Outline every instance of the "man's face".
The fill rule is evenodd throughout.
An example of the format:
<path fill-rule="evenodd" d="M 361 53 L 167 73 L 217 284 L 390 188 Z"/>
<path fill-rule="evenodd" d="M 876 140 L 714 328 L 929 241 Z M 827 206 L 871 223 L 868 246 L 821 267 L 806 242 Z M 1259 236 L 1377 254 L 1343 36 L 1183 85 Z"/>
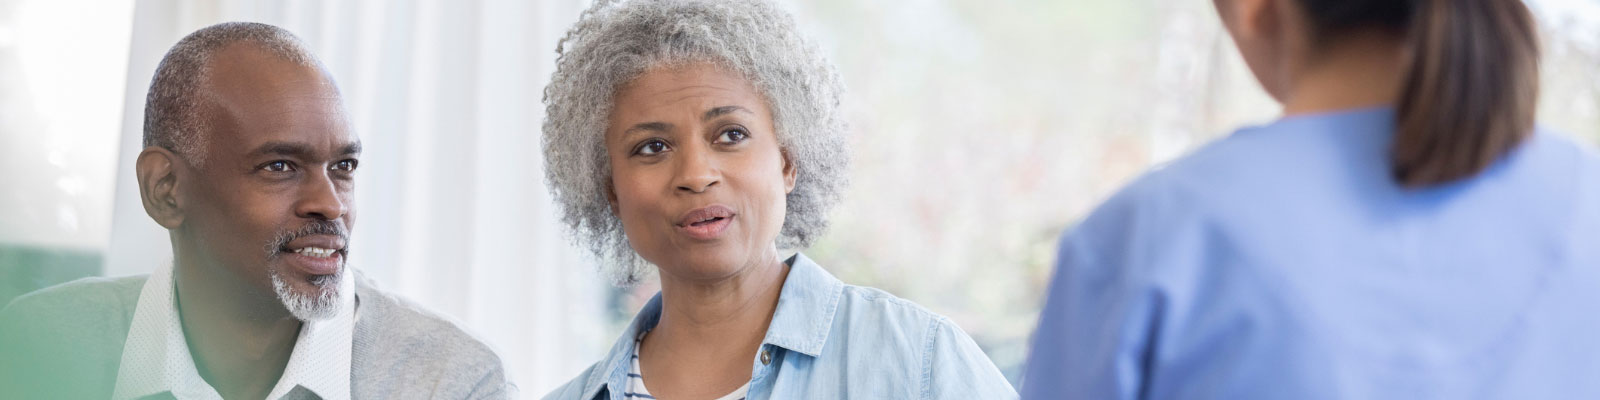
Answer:
<path fill-rule="evenodd" d="M 204 162 L 194 168 L 194 183 L 182 186 L 189 205 L 185 210 L 186 237 L 211 268 L 221 268 L 262 293 L 276 293 L 291 313 L 303 320 L 326 318 L 337 312 L 339 283 L 344 277 L 347 238 L 355 216 L 352 209 L 353 175 L 358 162 L 359 142 L 349 129 L 336 87 L 321 69 L 289 62 L 248 44 L 236 44 L 213 55 L 204 91 L 211 97 L 205 113 L 209 125 L 204 131 Z"/>

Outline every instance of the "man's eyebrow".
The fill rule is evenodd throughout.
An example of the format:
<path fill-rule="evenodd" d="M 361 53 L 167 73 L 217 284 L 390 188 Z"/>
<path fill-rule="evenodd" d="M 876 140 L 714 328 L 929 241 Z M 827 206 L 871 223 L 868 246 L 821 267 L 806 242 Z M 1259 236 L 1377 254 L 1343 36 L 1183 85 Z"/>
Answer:
<path fill-rule="evenodd" d="M 743 107 L 735 105 L 731 105 L 727 106 L 724 106 L 713 108 L 705 112 L 702 118 L 704 120 L 709 120 L 728 114 L 735 112 L 743 112 L 753 114 L 753 112 Z"/>
<path fill-rule="evenodd" d="M 260 155 L 275 155 L 279 156 L 307 158 L 316 153 L 311 145 L 304 143 L 274 141 L 265 143 L 257 147 L 251 154 Z M 340 150 L 339 155 L 354 155 L 359 154 L 362 150 L 362 144 L 359 142 L 353 142 L 346 145 Z"/>
<path fill-rule="evenodd" d="M 267 142 L 256 148 L 251 154 L 262 155 L 297 156 L 303 157 L 313 153 L 310 145 L 302 143 L 282 142 Z"/>

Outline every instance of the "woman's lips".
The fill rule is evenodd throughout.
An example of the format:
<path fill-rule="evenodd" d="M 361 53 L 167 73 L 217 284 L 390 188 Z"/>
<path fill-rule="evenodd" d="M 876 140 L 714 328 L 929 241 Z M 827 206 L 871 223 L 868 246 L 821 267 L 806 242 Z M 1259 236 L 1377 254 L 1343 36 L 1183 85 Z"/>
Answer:
<path fill-rule="evenodd" d="M 702 240 L 710 240 L 718 238 L 730 224 L 735 215 L 730 208 L 720 205 L 713 205 L 688 211 L 682 215 L 676 225 L 679 231 L 693 239 Z"/>
<path fill-rule="evenodd" d="M 718 238 L 723 232 L 730 225 L 732 217 L 718 217 L 713 220 L 693 223 L 688 225 L 679 225 L 678 229 L 686 235 L 697 240 L 712 240 Z"/>

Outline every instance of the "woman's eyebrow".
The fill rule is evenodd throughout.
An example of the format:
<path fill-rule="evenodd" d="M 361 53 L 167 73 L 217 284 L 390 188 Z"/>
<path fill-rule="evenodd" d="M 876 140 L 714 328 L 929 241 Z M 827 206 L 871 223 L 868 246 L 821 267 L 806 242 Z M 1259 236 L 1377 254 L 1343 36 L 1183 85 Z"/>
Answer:
<path fill-rule="evenodd" d="M 751 114 L 755 114 L 751 111 L 741 106 L 733 105 L 723 106 L 713 108 L 705 112 L 702 118 L 704 120 L 709 120 L 728 114 L 735 112 L 742 112 Z"/>
<path fill-rule="evenodd" d="M 626 140 L 628 138 L 636 134 L 644 132 L 668 133 L 673 130 L 673 125 L 663 122 L 646 122 L 634 125 L 622 133 L 622 139 Z"/>

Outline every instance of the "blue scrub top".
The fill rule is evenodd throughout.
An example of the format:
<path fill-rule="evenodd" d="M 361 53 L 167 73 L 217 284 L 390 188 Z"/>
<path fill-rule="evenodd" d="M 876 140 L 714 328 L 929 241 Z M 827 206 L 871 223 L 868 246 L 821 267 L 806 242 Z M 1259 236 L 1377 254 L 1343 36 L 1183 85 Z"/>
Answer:
<path fill-rule="evenodd" d="M 1391 177 L 1388 155 L 1395 119 L 1393 109 L 1379 108 L 1285 118 L 1269 125 L 1245 129 L 1145 175 L 1106 202 L 1061 239 L 1055 271 L 1022 384 L 1024 399 L 1182 398 L 1187 399 L 1600 399 L 1600 156 L 1558 135 L 1540 131 L 1480 175 L 1459 182 L 1422 189 L 1401 188 Z"/>

